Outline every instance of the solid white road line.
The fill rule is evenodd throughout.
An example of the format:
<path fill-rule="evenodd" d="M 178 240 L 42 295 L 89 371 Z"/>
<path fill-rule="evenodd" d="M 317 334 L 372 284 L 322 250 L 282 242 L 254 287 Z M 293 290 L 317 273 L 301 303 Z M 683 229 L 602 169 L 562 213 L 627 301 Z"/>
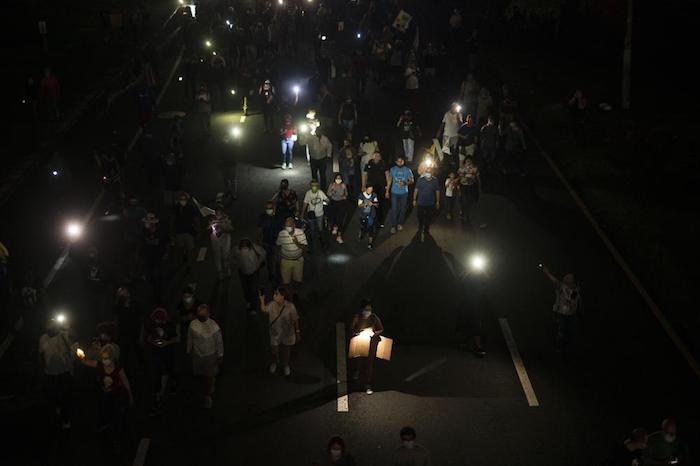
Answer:
<path fill-rule="evenodd" d="M 539 406 L 539 402 L 533 388 L 526 370 L 509 325 L 507 319 L 503 318 L 498 318 L 499 322 L 516 370 L 518 376 L 529 406 L 534 407 Z"/>
<path fill-rule="evenodd" d="M 150 444 L 150 438 L 142 438 L 139 444 L 133 464 L 133 466 L 144 466 L 146 458 Z"/>
<path fill-rule="evenodd" d="M 204 261 L 206 255 L 207 249 L 206 247 L 200 247 L 199 252 L 197 257 L 197 261 L 200 262 Z"/>
<path fill-rule="evenodd" d="M 345 328 L 345 324 L 339 321 L 336 325 L 337 373 L 337 412 L 349 412 L 349 404 L 347 384 L 347 362 L 346 351 Z"/>
<path fill-rule="evenodd" d="M 447 358 L 445 357 L 433 362 L 425 366 L 407 377 L 404 381 L 409 382 L 431 371 L 447 362 Z"/>
<path fill-rule="evenodd" d="M 239 122 L 241 123 L 245 123 L 246 119 L 247 119 L 246 115 L 241 115 L 240 118 Z"/>
<path fill-rule="evenodd" d="M 544 149 L 529 127 L 520 119 L 521 124 L 532 140 L 555 174 L 591 225 L 612 256 L 650 309 L 663 329 L 696 375 L 700 378 L 700 365 L 692 354 L 683 340 L 677 333 L 662 311 L 643 286 L 640 281 L 589 210 L 581 198 L 565 177 L 554 161 Z"/>

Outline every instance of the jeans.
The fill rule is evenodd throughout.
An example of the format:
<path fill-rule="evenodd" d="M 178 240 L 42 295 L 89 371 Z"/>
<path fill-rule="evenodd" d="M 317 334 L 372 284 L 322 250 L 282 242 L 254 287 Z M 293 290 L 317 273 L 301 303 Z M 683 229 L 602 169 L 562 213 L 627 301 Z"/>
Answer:
<path fill-rule="evenodd" d="M 324 220 L 324 216 L 322 215 L 317 217 L 314 219 L 308 218 L 309 234 L 310 235 L 309 242 L 309 249 L 312 249 L 314 244 L 315 239 L 318 239 L 319 244 L 323 247 L 323 236 L 322 236 Z"/>
<path fill-rule="evenodd" d="M 326 170 L 327 162 L 328 158 L 324 158 L 318 159 L 310 159 L 311 179 L 314 179 L 318 181 L 323 188 L 327 186 Z"/>
<path fill-rule="evenodd" d="M 353 120 L 343 120 L 342 119 L 341 124 L 344 129 L 346 133 L 348 133 L 352 134 L 354 127 L 355 121 Z"/>
<path fill-rule="evenodd" d="M 268 104 L 263 104 L 263 111 L 265 131 L 270 131 L 273 127 L 273 121 L 274 109 L 272 105 Z"/>
<path fill-rule="evenodd" d="M 395 194 L 391 193 L 391 211 L 392 209 L 391 223 L 392 227 L 396 227 L 398 225 L 403 225 L 405 218 L 407 210 L 408 202 L 408 193 L 404 194 Z"/>
<path fill-rule="evenodd" d="M 282 157 L 282 164 L 291 164 L 293 161 L 293 156 L 294 140 L 290 138 L 291 139 L 282 139 L 281 143 Z"/>
<path fill-rule="evenodd" d="M 435 213 L 435 205 L 427 206 L 422 206 L 418 205 L 417 208 L 417 214 L 419 226 L 419 230 L 425 233 L 429 233 L 429 228 Z"/>
<path fill-rule="evenodd" d="M 406 158 L 406 159 L 409 163 L 413 161 L 415 142 L 413 139 L 402 139 L 404 154 Z"/>
<path fill-rule="evenodd" d="M 329 214 L 330 225 L 338 227 L 338 232 L 341 233 L 345 224 L 345 220 L 347 207 L 347 200 L 340 200 L 338 201 L 331 201 L 329 208 Z"/>

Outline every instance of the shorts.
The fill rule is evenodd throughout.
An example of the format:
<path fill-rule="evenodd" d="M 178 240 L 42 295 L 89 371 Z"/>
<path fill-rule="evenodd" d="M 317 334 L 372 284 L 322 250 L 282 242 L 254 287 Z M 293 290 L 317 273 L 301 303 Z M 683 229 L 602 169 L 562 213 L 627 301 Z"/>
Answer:
<path fill-rule="evenodd" d="M 291 260 L 282 258 L 280 264 L 280 272 L 283 285 L 284 284 L 289 284 L 292 280 L 296 282 L 302 282 L 303 278 L 303 273 L 304 261 L 303 257 L 296 260 Z"/>
<path fill-rule="evenodd" d="M 282 345 L 287 346 L 293 346 L 296 341 L 296 336 L 294 332 L 289 332 L 280 334 L 275 331 L 271 329 L 270 334 L 270 346 L 278 346 Z"/>
<path fill-rule="evenodd" d="M 215 377 L 218 373 L 219 368 L 217 355 L 215 354 L 204 356 L 200 356 L 193 353 L 192 356 L 192 371 L 193 375 L 198 376 Z"/>
<path fill-rule="evenodd" d="M 190 251 L 194 249 L 194 238 L 192 234 L 186 233 L 178 233 L 175 237 L 176 247 Z"/>

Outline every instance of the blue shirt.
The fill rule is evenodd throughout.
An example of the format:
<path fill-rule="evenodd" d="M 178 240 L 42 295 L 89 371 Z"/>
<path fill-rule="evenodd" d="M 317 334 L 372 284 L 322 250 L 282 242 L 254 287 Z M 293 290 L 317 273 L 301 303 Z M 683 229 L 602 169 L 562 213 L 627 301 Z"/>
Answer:
<path fill-rule="evenodd" d="M 388 171 L 392 179 L 391 192 L 393 194 L 400 195 L 404 195 L 408 194 L 409 190 L 408 183 L 409 179 L 413 178 L 413 174 L 410 168 L 409 168 L 404 165 L 403 167 L 394 166 Z"/>
<path fill-rule="evenodd" d="M 421 176 L 416 183 L 415 189 L 417 190 L 416 199 L 418 206 L 427 207 L 434 206 L 436 203 L 436 193 L 440 188 L 439 183 L 436 177 L 432 177 L 429 179 L 424 176 Z"/>

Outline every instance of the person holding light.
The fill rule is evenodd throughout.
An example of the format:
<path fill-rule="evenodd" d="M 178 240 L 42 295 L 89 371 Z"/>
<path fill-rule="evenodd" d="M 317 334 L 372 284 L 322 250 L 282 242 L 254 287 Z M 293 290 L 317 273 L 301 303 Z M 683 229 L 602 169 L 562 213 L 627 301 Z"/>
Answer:
<path fill-rule="evenodd" d="M 370 396 L 373 392 L 371 385 L 373 372 L 374 360 L 376 356 L 377 346 L 380 340 L 380 336 L 384 330 L 382 322 L 378 315 L 374 314 L 372 301 L 368 299 L 363 299 L 361 303 L 361 311 L 354 316 L 351 325 L 353 337 L 357 336 L 361 334 L 369 336 L 370 340 L 369 352 L 367 357 L 358 357 L 353 359 L 353 363 L 354 367 L 352 376 L 353 380 L 359 380 L 361 371 L 364 366 L 365 373 L 365 391 Z"/>
<path fill-rule="evenodd" d="M 274 291 L 272 301 L 266 303 L 263 290 L 259 291 L 260 308 L 263 313 L 268 315 L 269 321 L 269 326 L 270 345 L 272 360 L 269 367 L 269 373 L 274 374 L 277 370 L 280 359 L 283 365 L 284 376 L 291 375 L 290 360 L 291 347 L 300 341 L 301 335 L 300 336 L 299 316 L 294 304 L 288 300 L 287 289 L 280 287 Z"/>

